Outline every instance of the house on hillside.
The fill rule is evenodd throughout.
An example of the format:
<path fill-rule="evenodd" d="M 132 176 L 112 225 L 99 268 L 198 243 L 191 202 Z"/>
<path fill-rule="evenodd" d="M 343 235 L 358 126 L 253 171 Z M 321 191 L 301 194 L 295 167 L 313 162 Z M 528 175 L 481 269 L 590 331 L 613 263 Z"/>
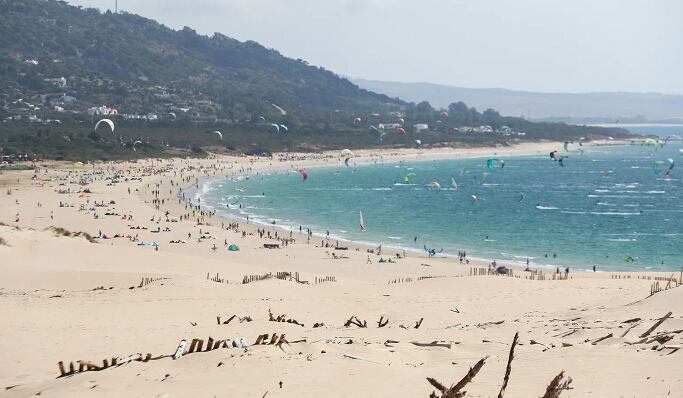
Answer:
<path fill-rule="evenodd" d="M 379 124 L 378 125 L 378 129 L 383 130 L 393 130 L 397 129 L 401 127 L 401 125 L 397 123 L 393 123 L 385 124 L 381 123 Z"/>
<path fill-rule="evenodd" d="M 430 129 L 428 124 L 415 124 L 413 127 L 415 131 L 415 132 L 419 132 Z"/>
<path fill-rule="evenodd" d="M 105 106 L 102 106 L 98 107 L 92 107 L 87 110 L 88 115 L 98 115 L 109 116 L 118 115 L 118 111 L 116 108 Z"/>

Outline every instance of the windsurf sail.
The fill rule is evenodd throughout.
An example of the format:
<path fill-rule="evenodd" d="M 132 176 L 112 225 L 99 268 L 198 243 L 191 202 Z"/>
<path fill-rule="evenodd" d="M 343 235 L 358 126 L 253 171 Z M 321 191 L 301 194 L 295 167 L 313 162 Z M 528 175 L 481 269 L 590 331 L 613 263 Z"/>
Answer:
<path fill-rule="evenodd" d="M 365 233 L 366 229 L 364 222 L 362 210 L 360 210 L 359 215 L 360 231 Z"/>

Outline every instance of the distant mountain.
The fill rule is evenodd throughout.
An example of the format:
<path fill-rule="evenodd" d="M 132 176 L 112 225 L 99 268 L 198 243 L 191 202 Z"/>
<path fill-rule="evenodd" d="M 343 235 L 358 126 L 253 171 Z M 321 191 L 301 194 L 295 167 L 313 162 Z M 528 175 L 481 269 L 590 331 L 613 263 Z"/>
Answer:
<path fill-rule="evenodd" d="M 542 119 L 575 122 L 590 122 L 624 120 L 634 121 L 683 119 L 683 95 L 667 95 L 655 93 L 598 92 L 594 93 L 545 93 L 509 90 L 496 88 L 486 89 L 476 89 L 426 83 L 403 83 L 353 79 L 354 83 L 363 88 L 393 97 L 398 97 L 410 101 L 428 101 L 434 106 L 446 109 L 451 102 L 462 101 L 478 109 L 494 108 L 504 115 L 525 117 L 536 120 Z"/>
<path fill-rule="evenodd" d="M 136 15 L 75 7 L 59 0 L 0 0 L 0 155 L 35 154 L 39 157 L 82 159 L 100 159 L 187 154 L 202 154 L 205 150 L 256 153 L 280 150 L 313 151 L 329 149 L 390 146 L 399 147 L 413 146 L 418 131 L 422 145 L 486 145 L 546 139 L 563 140 L 582 136 L 598 138 L 625 136 L 624 130 L 570 126 L 560 123 L 533 123 L 517 117 L 504 117 L 492 109 L 478 111 L 461 102 L 448 105 L 449 115 L 436 110 L 427 102 L 411 103 L 363 89 L 330 71 L 284 56 L 253 41 L 241 42 L 218 33 L 208 36 L 200 35 L 190 28 L 173 30 L 155 21 Z M 117 129 L 93 131 L 94 121 L 106 115 L 114 120 Z M 379 124 L 391 126 L 380 141 Z"/>

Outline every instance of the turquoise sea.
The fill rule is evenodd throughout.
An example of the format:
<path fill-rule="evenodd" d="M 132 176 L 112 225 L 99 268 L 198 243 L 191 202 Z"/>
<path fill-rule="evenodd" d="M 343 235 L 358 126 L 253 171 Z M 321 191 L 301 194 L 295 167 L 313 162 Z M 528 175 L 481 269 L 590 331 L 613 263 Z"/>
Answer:
<path fill-rule="evenodd" d="M 309 227 L 320 237 L 329 231 L 330 237 L 403 248 L 422 252 L 423 247 L 444 249 L 444 254 L 454 255 L 463 250 L 471 257 L 523 264 L 528 257 L 532 264 L 590 269 L 594 264 L 600 271 L 653 270 L 678 271 L 683 264 L 683 158 L 679 151 L 683 142 L 672 141 L 663 148 L 655 150 L 639 146 L 585 147 L 582 155 L 577 145 L 569 146 L 569 153 L 558 147 L 558 155 L 567 156 L 562 167 L 547 155 L 500 158 L 506 162 L 504 168 L 487 169 L 486 158 L 368 165 L 309 168 L 307 182 L 297 172 L 239 176 L 209 181 L 200 191 L 202 205 L 233 217 L 248 218 L 252 221 L 296 230 Z M 367 231 L 361 232 L 359 226 L 359 210 L 363 211 Z M 670 164 L 668 158 L 675 162 L 667 180 L 663 177 Z M 441 184 L 440 190 L 430 185 L 434 180 Z M 457 190 L 451 188 L 451 179 L 456 180 Z M 407 185 L 403 177 L 413 172 Z M 473 202 L 471 195 L 476 195 L 480 200 Z"/>

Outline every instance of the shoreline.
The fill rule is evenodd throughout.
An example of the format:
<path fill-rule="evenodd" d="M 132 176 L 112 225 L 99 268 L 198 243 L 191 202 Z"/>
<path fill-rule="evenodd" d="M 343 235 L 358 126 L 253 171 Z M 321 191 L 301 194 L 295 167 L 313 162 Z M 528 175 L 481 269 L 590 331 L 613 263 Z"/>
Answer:
<path fill-rule="evenodd" d="M 365 150 L 357 151 L 363 155 L 354 157 L 354 167 L 368 167 L 379 164 L 397 164 L 409 160 L 413 162 L 429 162 L 460 159 L 480 159 L 492 156 L 521 157 L 543 154 L 554 147 L 561 147 L 563 143 L 558 142 L 535 143 L 532 149 L 524 145 L 508 148 L 507 153 L 481 153 L 500 149 L 496 147 L 488 147 L 474 148 L 478 151 L 462 154 L 458 150 L 431 152 L 433 149 L 419 150 L 409 150 L 386 161 L 377 162 L 375 151 Z M 218 218 L 227 222 L 246 222 L 250 225 L 271 231 L 278 231 L 290 233 L 300 237 L 306 236 L 293 226 L 277 225 L 261 220 L 256 220 L 228 212 L 218 207 L 205 205 L 205 198 L 199 192 L 207 185 L 226 178 L 234 179 L 257 176 L 261 173 L 279 173 L 286 170 L 290 173 L 291 167 L 286 169 L 286 162 L 277 165 L 233 174 L 224 174 L 200 180 L 198 189 L 194 184 L 180 189 L 177 195 L 179 199 L 185 194 L 185 203 L 191 204 L 191 199 L 201 198 L 202 205 L 215 212 Z M 476 266 L 486 266 L 493 262 L 511 268 L 516 271 L 525 271 L 527 267 L 524 258 L 530 258 L 529 268 L 549 272 L 559 269 L 563 271 L 566 267 L 575 272 L 594 273 L 592 266 L 583 264 L 567 265 L 535 262 L 536 257 L 513 255 L 517 260 L 471 256 L 466 257 Z M 422 257 L 423 249 L 401 246 L 397 243 L 362 240 L 318 232 L 314 232 L 312 237 L 327 243 L 339 242 L 351 249 L 364 251 L 381 247 L 389 253 Z M 303 161 L 293 168 L 305 167 L 309 169 L 330 168 L 339 167 L 339 163 L 320 164 Z M 606 141 L 587 144 L 588 147 L 621 146 L 629 146 L 631 141 Z M 454 263 L 458 263 L 459 255 L 452 253 L 443 253 L 431 258 L 441 258 Z M 632 270 L 610 270 L 604 271 L 600 269 L 596 272 L 614 273 L 627 272 L 670 272 L 661 270 L 650 271 L 646 269 Z M 324 152 L 320 155 L 329 156 L 326 160 L 333 160 L 338 151 L 333 152 Z M 325 231 L 327 227 L 318 225 L 317 230 Z M 305 226 L 305 230 L 312 226 Z"/>

